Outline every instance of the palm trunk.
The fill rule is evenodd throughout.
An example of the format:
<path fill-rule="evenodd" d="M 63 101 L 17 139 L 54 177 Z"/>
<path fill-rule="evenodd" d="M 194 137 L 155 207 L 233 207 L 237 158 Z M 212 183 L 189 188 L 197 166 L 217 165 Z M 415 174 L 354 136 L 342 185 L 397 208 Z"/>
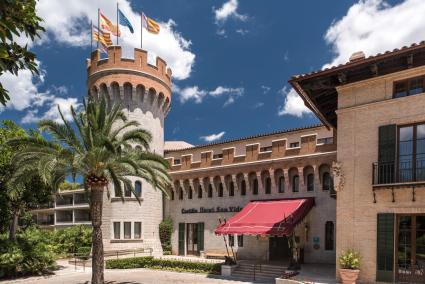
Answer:
<path fill-rule="evenodd" d="M 13 214 L 11 222 L 9 228 L 9 240 L 14 241 L 16 241 L 16 231 L 18 226 L 18 222 L 19 214 L 18 210 L 13 210 Z"/>
<path fill-rule="evenodd" d="M 104 186 L 95 185 L 91 187 L 91 214 L 93 230 L 92 235 L 92 284 L 104 284 L 104 261 L 103 240 L 101 227 L 102 221 L 103 190 Z"/>

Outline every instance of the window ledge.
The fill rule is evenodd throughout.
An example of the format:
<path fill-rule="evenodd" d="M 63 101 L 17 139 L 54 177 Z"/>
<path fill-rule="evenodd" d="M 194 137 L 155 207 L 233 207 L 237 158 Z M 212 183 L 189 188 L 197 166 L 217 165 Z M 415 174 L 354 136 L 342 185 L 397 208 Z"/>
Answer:
<path fill-rule="evenodd" d="M 124 197 L 124 201 L 136 201 L 136 202 L 138 201 L 137 198 L 133 197 Z M 120 197 L 111 197 L 111 202 L 117 202 L 122 201 L 122 198 Z M 140 202 L 144 201 L 143 200 L 143 198 L 139 198 Z"/>
<path fill-rule="evenodd" d="M 143 239 L 112 239 L 111 238 L 110 243 L 142 243 L 143 241 Z"/>

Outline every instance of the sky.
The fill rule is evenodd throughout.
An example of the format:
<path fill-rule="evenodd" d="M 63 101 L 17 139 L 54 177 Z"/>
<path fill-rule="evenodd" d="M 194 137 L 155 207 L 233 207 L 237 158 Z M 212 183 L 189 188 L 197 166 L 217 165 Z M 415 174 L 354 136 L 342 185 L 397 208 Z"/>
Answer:
<path fill-rule="evenodd" d="M 121 27 L 122 35 L 120 40 L 125 56 L 131 57 L 132 49 L 140 46 L 140 11 L 159 22 L 162 29 L 157 36 L 143 31 L 143 49 L 147 49 L 151 62 L 158 56 L 164 58 L 173 72 L 173 90 L 171 110 L 165 121 L 165 140 L 183 140 L 196 145 L 304 126 L 319 123 L 318 119 L 309 111 L 288 83 L 291 76 L 345 63 L 353 52 L 363 51 L 367 56 L 425 40 L 425 11 L 425 0 L 389 1 L 375 0 L 353 1 L 344 0 L 324 1 L 299 0 L 295 1 L 267 0 L 147 0 L 139 1 L 119 0 L 118 4 L 135 29 L 134 35 L 126 27 Z M 13 119 L 27 128 L 36 128 L 37 121 L 45 118 L 58 120 L 57 106 L 59 105 L 69 119 L 69 106 L 80 108 L 86 93 L 86 60 L 90 53 L 90 21 L 97 23 L 97 8 L 115 23 L 116 19 L 116 1 L 103 0 L 38 0 L 37 12 L 44 20 L 45 33 L 33 43 L 23 37 L 15 40 L 29 45 L 32 51 L 36 53 L 41 75 L 36 76 L 27 71 L 21 71 L 18 77 L 8 74 L 0 75 L 0 82 L 10 91 L 11 99 L 6 106 L 0 108 L 0 119 Z"/>

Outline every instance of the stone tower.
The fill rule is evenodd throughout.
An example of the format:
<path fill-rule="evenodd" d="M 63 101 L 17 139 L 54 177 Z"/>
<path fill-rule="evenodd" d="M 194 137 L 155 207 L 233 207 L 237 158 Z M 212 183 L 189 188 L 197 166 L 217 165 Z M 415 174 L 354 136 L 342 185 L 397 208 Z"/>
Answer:
<path fill-rule="evenodd" d="M 171 97 L 171 71 L 164 60 L 157 56 L 155 65 L 148 64 L 146 51 L 139 49 L 134 49 L 134 59 L 122 58 L 122 50 L 120 46 L 110 46 L 108 50 L 107 58 L 101 59 L 99 50 L 92 52 L 91 57 L 87 62 L 88 82 L 88 95 L 97 98 L 104 96 L 114 102 L 120 102 L 124 112 L 130 120 L 135 120 L 139 122 L 141 127 L 151 132 L 153 138 L 150 146 L 151 150 L 163 156 L 164 138 L 164 119 L 170 109 Z M 125 197 L 124 204 L 120 197 L 116 196 L 112 185 L 108 186 L 111 194 L 110 199 L 105 194 L 104 201 L 102 226 L 105 250 L 110 250 L 136 248 L 152 248 L 156 255 L 162 254 L 158 231 L 158 226 L 163 216 L 163 209 L 162 192 L 154 189 L 145 181 L 132 178 L 132 182 L 141 184 L 141 205 L 133 195 Z M 138 233 L 141 227 L 140 238 Z"/>

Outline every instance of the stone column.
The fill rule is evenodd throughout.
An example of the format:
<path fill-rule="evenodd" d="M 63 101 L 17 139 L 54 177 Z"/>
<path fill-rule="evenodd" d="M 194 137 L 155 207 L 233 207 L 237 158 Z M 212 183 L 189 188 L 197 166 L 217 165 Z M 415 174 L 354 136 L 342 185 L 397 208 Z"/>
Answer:
<path fill-rule="evenodd" d="M 299 183 L 299 190 L 300 192 L 305 191 L 306 191 L 304 178 L 303 167 L 298 167 Z"/>
<path fill-rule="evenodd" d="M 283 172 L 285 187 L 285 191 L 292 191 L 291 187 L 290 186 L 291 182 L 290 184 L 288 169 L 284 168 L 283 170 L 282 168 Z"/>
<path fill-rule="evenodd" d="M 253 193 L 252 192 L 251 186 L 249 182 L 249 177 L 248 173 L 243 173 L 243 178 L 245 182 L 246 187 L 246 191 L 247 193 L 249 192 Z"/>
<path fill-rule="evenodd" d="M 264 188 L 263 181 L 261 175 L 261 170 L 260 172 L 256 172 L 256 175 L 258 183 L 258 194 L 264 193 Z"/>
<path fill-rule="evenodd" d="M 239 189 L 239 185 L 237 181 L 237 177 L 234 173 L 232 176 L 231 174 L 231 179 L 234 185 L 236 191 L 237 191 L 241 190 Z"/>
<path fill-rule="evenodd" d="M 276 171 L 272 168 L 271 168 L 267 171 L 269 172 L 269 176 L 271 181 L 271 193 L 274 194 L 272 193 L 276 193 L 278 192 L 277 188 L 276 179 L 275 181 L 274 171 Z"/>
<path fill-rule="evenodd" d="M 313 165 L 314 173 L 314 190 L 316 191 L 320 190 L 321 186 L 320 188 L 320 178 L 319 167 L 317 165 Z"/>

